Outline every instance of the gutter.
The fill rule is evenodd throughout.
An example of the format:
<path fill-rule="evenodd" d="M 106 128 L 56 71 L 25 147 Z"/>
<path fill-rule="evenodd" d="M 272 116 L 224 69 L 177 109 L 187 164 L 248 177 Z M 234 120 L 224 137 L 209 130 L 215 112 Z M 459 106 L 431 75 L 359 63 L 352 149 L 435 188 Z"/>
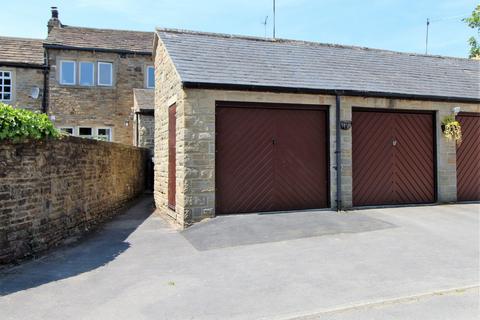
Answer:
<path fill-rule="evenodd" d="M 135 114 L 145 115 L 149 115 L 154 116 L 154 109 L 140 109 L 136 111 L 135 110 Z"/>
<path fill-rule="evenodd" d="M 338 92 L 342 92 L 342 95 L 347 96 L 353 96 L 396 99 L 411 100 L 437 101 L 442 102 L 473 103 L 480 103 L 480 98 L 457 97 L 453 96 L 438 96 L 434 95 L 412 94 L 373 91 L 351 90 L 322 89 L 306 88 L 296 88 L 273 86 L 234 84 L 209 83 L 203 82 L 193 82 L 187 81 L 182 83 L 184 88 L 197 89 L 231 90 L 239 90 L 271 92 L 293 93 L 314 94 L 337 95 Z"/>
<path fill-rule="evenodd" d="M 336 158 L 336 183 L 337 187 L 336 194 L 336 206 L 337 212 L 342 210 L 343 205 L 342 204 L 341 181 L 342 167 L 341 160 L 342 162 L 341 151 L 341 137 L 340 124 L 341 116 L 340 118 L 341 108 L 341 98 L 338 92 L 335 96 L 336 102 L 336 109 L 335 113 L 336 119 L 336 148 L 335 152 Z"/>
<path fill-rule="evenodd" d="M 24 63 L 14 62 L 0 62 L 0 66 L 3 67 L 14 67 L 21 68 L 40 69 L 45 69 L 46 66 L 45 65 L 35 64 Z"/>
<path fill-rule="evenodd" d="M 130 50 L 114 49 L 99 48 L 87 47 L 80 47 L 70 46 L 51 44 L 43 44 L 44 48 L 49 49 L 69 50 L 82 51 L 89 51 L 102 52 L 111 53 L 126 54 L 130 54 L 145 55 L 152 56 L 152 52 L 144 51 L 134 51 Z"/>

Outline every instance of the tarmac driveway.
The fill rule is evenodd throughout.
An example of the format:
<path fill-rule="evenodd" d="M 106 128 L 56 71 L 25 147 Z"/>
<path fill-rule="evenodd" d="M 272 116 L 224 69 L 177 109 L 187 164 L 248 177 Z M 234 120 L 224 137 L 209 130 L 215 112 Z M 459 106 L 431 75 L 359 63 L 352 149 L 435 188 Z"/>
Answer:
<path fill-rule="evenodd" d="M 479 204 L 471 204 L 363 210 L 341 213 L 323 211 L 225 216 L 209 220 L 182 232 L 176 230 L 160 217 L 152 213 L 150 198 L 143 198 L 125 213 L 78 243 L 56 250 L 37 260 L 0 271 L 0 314 L 2 319 L 289 319 L 476 319 L 479 315 Z"/>

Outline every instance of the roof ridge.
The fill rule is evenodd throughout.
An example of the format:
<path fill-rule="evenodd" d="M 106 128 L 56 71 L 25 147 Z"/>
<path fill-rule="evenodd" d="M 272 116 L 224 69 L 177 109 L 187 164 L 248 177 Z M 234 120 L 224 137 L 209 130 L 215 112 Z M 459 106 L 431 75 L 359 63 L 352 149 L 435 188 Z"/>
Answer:
<path fill-rule="evenodd" d="M 330 43 L 325 43 L 313 41 L 292 39 L 276 38 L 267 38 L 255 36 L 222 33 L 198 31 L 189 30 L 185 29 L 167 28 L 155 27 L 156 32 L 167 32 L 171 33 L 200 35 L 227 38 L 238 39 L 276 43 L 294 43 L 310 45 L 332 47 L 350 49 L 357 49 L 367 51 L 374 51 L 395 54 L 429 58 L 452 59 L 467 61 L 475 61 L 477 60 L 466 58 L 449 56 L 439 55 L 432 55 L 410 52 L 404 52 L 386 49 L 374 48 L 362 46 L 347 45 Z"/>
<path fill-rule="evenodd" d="M 45 39 L 35 38 L 20 37 L 4 36 L 0 36 L 0 39 L 7 39 L 16 40 L 33 41 L 38 41 L 43 42 L 44 40 Z"/>
<path fill-rule="evenodd" d="M 149 34 L 153 34 L 156 32 L 148 31 L 131 30 L 121 29 L 101 28 L 88 27 L 76 26 L 66 25 L 62 24 L 62 27 L 61 27 L 57 29 L 69 28 L 74 29 L 72 28 L 79 29 L 95 30 L 106 31 L 110 31 L 129 32 L 142 33 Z"/>

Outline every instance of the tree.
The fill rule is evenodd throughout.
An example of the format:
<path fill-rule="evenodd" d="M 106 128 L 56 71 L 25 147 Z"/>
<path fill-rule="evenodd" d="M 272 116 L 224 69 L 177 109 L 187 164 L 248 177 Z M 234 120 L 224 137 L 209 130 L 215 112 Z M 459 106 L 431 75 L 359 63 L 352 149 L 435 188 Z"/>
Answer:
<path fill-rule="evenodd" d="M 480 36 L 480 5 L 477 5 L 477 6 L 473 11 L 471 16 L 463 19 L 462 20 L 467 23 L 467 24 L 470 28 L 478 30 L 476 34 Z M 470 45 L 470 58 L 479 59 L 480 59 L 480 44 L 477 38 L 473 36 L 469 38 L 468 42 Z"/>

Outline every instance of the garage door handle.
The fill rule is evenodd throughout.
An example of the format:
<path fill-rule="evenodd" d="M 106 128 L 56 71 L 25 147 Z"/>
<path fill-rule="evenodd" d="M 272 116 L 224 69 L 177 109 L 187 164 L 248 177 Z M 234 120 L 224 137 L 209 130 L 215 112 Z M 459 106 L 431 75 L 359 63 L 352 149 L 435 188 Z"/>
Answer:
<path fill-rule="evenodd" d="M 396 146 L 397 144 L 397 140 L 393 140 L 392 143 L 393 146 Z"/>
<path fill-rule="evenodd" d="M 276 143 L 276 142 L 275 138 L 272 138 L 272 144 L 275 145 Z"/>

